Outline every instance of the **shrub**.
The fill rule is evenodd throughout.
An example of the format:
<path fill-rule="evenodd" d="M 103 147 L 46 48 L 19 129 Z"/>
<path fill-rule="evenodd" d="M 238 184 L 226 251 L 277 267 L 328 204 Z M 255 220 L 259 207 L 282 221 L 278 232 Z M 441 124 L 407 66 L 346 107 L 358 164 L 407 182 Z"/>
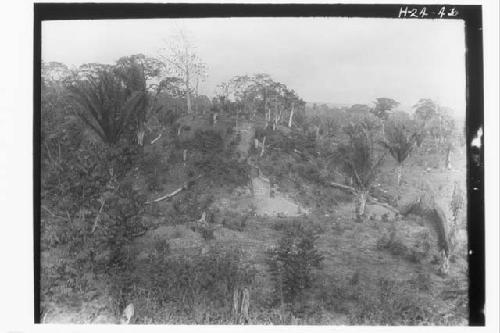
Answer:
<path fill-rule="evenodd" d="M 69 294 L 78 295 L 84 300 L 88 300 L 99 281 L 104 281 L 110 288 L 110 295 L 115 304 L 115 311 L 119 311 L 125 301 L 122 296 L 131 288 L 132 282 L 131 276 L 133 261 L 127 246 L 131 239 L 138 233 L 143 232 L 145 227 L 140 223 L 138 217 L 141 212 L 144 199 L 133 190 L 131 184 L 125 182 L 115 190 L 104 192 L 102 198 L 104 203 L 97 208 L 89 209 L 80 208 L 80 214 L 68 215 L 69 221 L 65 221 L 64 225 L 44 224 L 41 229 L 49 228 L 42 233 L 42 242 L 47 242 L 45 233 L 60 235 L 65 233 L 64 239 L 60 236 L 55 244 L 46 244 L 58 247 L 57 264 L 49 267 L 45 267 L 48 263 L 42 264 L 42 296 L 45 301 L 54 301 L 53 297 L 59 294 L 62 287 L 67 288 Z"/>
<path fill-rule="evenodd" d="M 305 163 L 297 163 L 297 164 L 294 168 L 300 176 L 304 178 L 305 179 L 317 184 L 321 184 L 323 180 L 319 171 L 318 166 L 311 162 L 307 162 Z"/>
<path fill-rule="evenodd" d="M 396 255 L 407 256 L 410 251 L 407 246 L 403 243 L 399 237 L 395 227 L 393 227 L 389 235 L 386 234 L 380 238 L 377 242 L 377 249 L 381 250 L 384 249 L 388 250 L 391 254 Z"/>
<path fill-rule="evenodd" d="M 146 185 L 149 191 L 158 191 L 158 192 L 163 190 L 163 187 L 161 183 L 161 179 L 159 175 L 158 174 L 154 174 L 146 177 Z"/>
<path fill-rule="evenodd" d="M 194 166 L 198 171 L 203 173 L 216 184 L 230 184 L 238 186 L 246 185 L 249 180 L 249 168 L 247 164 L 243 162 L 239 162 L 235 159 L 220 155 L 216 155 L 208 157 L 202 158 L 194 162 Z"/>
<path fill-rule="evenodd" d="M 225 249 L 221 247 L 213 247 L 205 254 L 194 256 L 168 257 L 158 256 L 149 268 L 148 279 L 148 287 L 155 296 L 155 301 L 161 305 L 168 303 L 176 304 L 179 310 L 192 313 L 198 304 L 212 304 L 218 308 L 223 307 L 230 312 L 234 288 L 243 285 L 252 285 L 256 272 L 252 267 L 242 263 L 242 251 L 235 249 Z"/>
<path fill-rule="evenodd" d="M 232 214 L 228 214 L 222 218 L 222 225 L 226 228 L 237 231 L 242 232 L 245 230 L 247 223 L 248 220 L 252 214 L 250 211 L 248 214 L 242 215 L 234 213 Z"/>
<path fill-rule="evenodd" d="M 162 156 L 160 153 L 156 152 L 151 152 L 149 153 L 144 153 L 142 156 L 141 160 L 139 161 L 140 165 L 139 167 L 143 173 L 147 175 L 156 173 L 161 170 L 162 170 L 162 164 L 161 162 Z"/>
<path fill-rule="evenodd" d="M 431 290 L 432 286 L 432 280 L 429 274 L 427 273 L 422 272 L 418 273 L 416 277 L 409 281 L 409 283 L 417 289 L 417 290 L 425 292 L 429 292 Z"/>
<path fill-rule="evenodd" d="M 315 242 L 317 237 L 312 230 L 306 228 L 302 223 L 296 222 L 291 222 L 283 231 L 283 235 L 279 241 L 278 246 L 268 251 L 268 264 L 274 286 L 275 299 L 279 300 L 281 304 L 290 303 L 294 305 L 304 299 L 304 292 L 312 286 L 313 280 L 313 269 L 319 268 L 323 258 L 318 252 L 315 246 Z"/>
<path fill-rule="evenodd" d="M 153 258 L 157 256 L 164 257 L 169 255 L 171 250 L 170 248 L 170 244 L 163 239 L 157 236 L 154 240 L 153 246 L 154 250 L 153 254 Z"/>
<path fill-rule="evenodd" d="M 106 154 L 100 162 L 105 164 L 109 168 L 113 168 L 113 172 L 115 176 L 119 179 L 125 177 L 130 170 L 135 166 L 136 166 L 142 152 L 142 147 L 126 143 L 122 143 L 110 147 L 106 150 Z"/>
<path fill-rule="evenodd" d="M 194 138 L 187 144 L 187 148 L 195 150 L 200 152 L 206 155 L 213 155 L 217 154 L 222 153 L 224 148 L 223 139 L 220 134 L 216 131 L 212 130 L 197 130 L 194 135 Z"/>
<path fill-rule="evenodd" d="M 430 235 L 428 230 L 423 230 L 416 235 L 417 241 L 414 247 L 410 248 L 409 258 L 411 262 L 419 263 L 428 256 L 431 249 L 431 240 Z"/>
<path fill-rule="evenodd" d="M 377 292 L 373 293 L 368 291 L 358 291 L 359 297 L 359 301 L 354 310 L 349 313 L 349 317 L 351 324 L 356 325 L 430 325 L 438 323 L 437 310 L 433 304 L 431 299 L 413 291 L 406 286 L 406 282 L 399 282 L 382 278 L 378 282 L 378 287 Z"/>
<path fill-rule="evenodd" d="M 198 233 L 199 231 L 202 237 L 205 241 L 211 240 L 215 238 L 214 231 L 214 230 L 211 226 L 208 225 L 204 226 L 197 227 Z"/>

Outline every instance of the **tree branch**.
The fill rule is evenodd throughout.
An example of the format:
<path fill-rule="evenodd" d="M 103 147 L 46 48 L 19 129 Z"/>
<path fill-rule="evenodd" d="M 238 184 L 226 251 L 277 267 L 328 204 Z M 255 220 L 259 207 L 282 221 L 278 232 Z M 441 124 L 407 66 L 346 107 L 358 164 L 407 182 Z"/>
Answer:
<path fill-rule="evenodd" d="M 198 176 L 191 180 L 187 181 L 179 188 L 175 190 L 169 194 L 163 196 L 159 198 L 155 199 L 151 201 L 146 202 L 146 204 L 150 204 L 162 201 L 168 199 L 169 199 L 186 189 L 188 188 L 190 183 L 202 177 L 202 175 L 198 175 Z"/>
<path fill-rule="evenodd" d="M 367 201 L 367 202 L 373 204 L 378 205 L 384 207 L 397 214 L 401 214 L 399 210 L 392 206 L 388 204 L 381 202 L 369 195 L 368 194 Z M 356 193 L 356 189 L 352 187 L 337 183 L 333 182 L 328 182 L 328 185 L 335 187 L 350 193 L 350 194 L 354 194 Z"/>
<path fill-rule="evenodd" d="M 161 138 L 162 134 L 161 132 L 158 136 L 159 137 L 157 137 L 151 141 L 151 144 L 155 144 L 154 143 Z"/>
<path fill-rule="evenodd" d="M 94 224 L 91 233 L 94 233 L 97 227 L 100 215 L 105 204 L 105 200 L 103 199 L 101 203 L 101 206 L 96 217 L 94 221 Z"/>
<path fill-rule="evenodd" d="M 352 187 L 341 184 L 333 182 L 329 182 L 328 184 L 333 187 L 335 187 L 348 192 L 352 194 L 353 194 L 357 191 Z"/>

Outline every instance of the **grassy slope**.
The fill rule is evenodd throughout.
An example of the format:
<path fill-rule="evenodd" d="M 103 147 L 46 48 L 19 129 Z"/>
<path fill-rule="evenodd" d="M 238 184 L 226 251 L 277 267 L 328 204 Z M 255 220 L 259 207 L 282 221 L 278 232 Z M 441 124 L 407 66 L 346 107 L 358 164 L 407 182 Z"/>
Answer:
<path fill-rule="evenodd" d="M 349 315 L 358 310 L 365 296 L 377 292 L 379 278 L 411 283 L 426 275 L 425 290 L 415 292 L 431 298 L 444 314 L 455 318 L 453 323 L 465 323 L 465 313 L 455 303 L 457 298 L 445 299 L 450 292 L 463 292 L 466 285 L 466 269 L 463 261 L 451 265 L 450 273 L 446 278 L 437 275 L 437 266 L 428 260 L 421 263 L 414 263 L 402 256 L 377 248 L 377 243 L 382 236 L 389 233 L 393 222 L 370 220 L 361 224 L 354 222 L 353 207 L 348 196 L 335 190 L 307 183 L 300 192 L 284 182 L 281 189 L 305 206 L 313 207 L 310 219 L 322 232 L 317 245 L 325 257 L 323 268 L 317 275 L 317 287 L 311 291 L 312 303 L 317 309 L 298 323 L 323 324 L 350 324 Z M 286 218 L 256 216 L 249 219 L 243 232 L 220 227 L 216 230 L 214 243 L 239 247 L 244 251 L 246 260 L 258 269 L 258 278 L 252 290 L 250 310 L 253 323 L 281 323 L 272 314 L 275 309 L 266 308 L 271 287 L 265 260 L 265 251 L 276 243 L 281 233 L 276 225 L 283 222 Z M 152 250 L 152 243 L 158 239 L 168 241 L 172 248 L 172 254 L 198 254 L 201 247 L 208 245 L 198 234 L 183 226 L 172 226 L 170 222 L 171 203 L 165 201 L 159 204 L 154 215 L 144 217 L 158 226 L 138 239 L 132 246 L 137 254 L 135 266 L 138 275 L 147 280 L 143 270 L 147 262 L 147 253 Z M 423 157 L 416 155 L 405 165 L 403 189 L 395 187 L 394 163 L 388 160 L 378 182 L 393 196 L 406 195 L 414 189 L 424 175 L 437 193 L 442 205 L 446 205 L 449 200 L 454 181 L 463 181 L 465 165 L 454 171 L 433 170 L 429 173 L 425 172 L 425 166 L 419 164 Z M 76 295 L 74 307 L 52 304 L 47 305 L 53 310 L 45 320 L 56 322 L 109 322 L 115 320 L 106 303 L 106 296 L 102 293 L 93 304 L 79 302 Z M 166 308 L 153 307 L 148 301 L 148 296 L 137 293 L 133 301 L 136 307 L 136 323 L 196 323 L 190 318 L 179 318 Z M 234 187 L 222 185 L 218 187 L 203 179 L 190 191 L 209 192 L 216 198 L 230 197 Z M 427 227 L 415 215 L 398 222 L 403 234 L 409 237 Z M 164 184 L 161 193 L 148 193 L 151 198 L 157 197 L 162 193 L 170 193 L 184 182 L 185 177 L 180 170 L 166 178 L 177 180 Z M 380 214 L 380 207 L 368 206 L 368 213 Z M 460 165 L 460 154 L 454 154 L 454 165 Z"/>

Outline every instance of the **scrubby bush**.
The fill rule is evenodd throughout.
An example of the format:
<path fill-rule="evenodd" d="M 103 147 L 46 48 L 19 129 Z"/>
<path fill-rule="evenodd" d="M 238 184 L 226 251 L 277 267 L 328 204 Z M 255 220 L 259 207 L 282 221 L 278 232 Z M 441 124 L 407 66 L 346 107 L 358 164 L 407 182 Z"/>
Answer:
<path fill-rule="evenodd" d="M 267 261 L 274 286 L 274 291 L 275 299 L 282 304 L 288 303 L 294 306 L 302 304 L 306 296 L 305 292 L 312 286 L 314 278 L 314 270 L 320 268 L 323 257 L 316 248 L 315 243 L 317 236 L 313 231 L 307 228 L 301 222 L 291 222 L 283 229 L 283 234 L 277 246 L 268 251 L 268 257 Z"/>
<path fill-rule="evenodd" d="M 438 312 L 431 299 L 409 289 L 406 282 L 400 282 L 381 278 L 378 282 L 378 287 L 376 293 L 366 290 L 359 290 L 358 306 L 353 311 L 349 313 L 349 319 L 352 325 L 432 325 L 439 324 Z"/>
<path fill-rule="evenodd" d="M 249 168 L 247 164 L 227 156 L 217 155 L 210 158 L 201 159 L 194 162 L 194 166 L 198 172 L 201 172 L 214 183 L 219 184 L 226 184 L 240 186 L 248 184 L 249 178 Z"/>
<path fill-rule="evenodd" d="M 131 188 L 130 184 L 124 183 L 115 190 L 108 190 L 103 194 L 100 208 L 82 210 L 72 218 L 69 214 L 63 228 L 60 224 L 54 226 L 51 219 L 42 220 L 42 243 L 51 248 L 57 246 L 58 260 L 54 266 L 42 263 L 41 293 L 42 301 L 54 301 L 53 296 L 58 295 L 62 287 L 67 288 L 65 295 L 80 295 L 82 301 L 92 297 L 100 282 L 104 282 L 109 287 L 111 300 L 115 301 L 114 309 L 118 312 L 124 301 L 121 295 L 131 287 L 131 280 L 128 274 L 134 270 L 130 267 L 133 263 L 132 256 L 126 248 L 133 237 L 143 232 L 146 228 L 138 217 L 142 209 L 144 198 Z M 65 237 L 61 239 L 55 244 L 47 243 L 46 235 L 54 234 L 58 235 L 64 233 Z"/>
<path fill-rule="evenodd" d="M 390 234 L 385 234 L 378 240 L 376 245 L 379 250 L 383 249 L 388 250 L 391 254 L 396 255 L 404 256 L 405 257 L 409 254 L 410 250 L 402 241 L 399 236 L 395 227 L 392 227 Z"/>
<path fill-rule="evenodd" d="M 162 239 L 159 237 L 155 237 L 153 241 L 153 247 L 154 251 L 152 255 L 152 261 L 154 258 L 161 257 L 165 257 L 169 255 L 171 251 L 170 246 L 170 245 L 166 240 Z"/>
<path fill-rule="evenodd" d="M 166 165 L 162 165 L 162 157 L 160 153 L 156 152 L 152 152 L 148 153 L 144 153 L 141 157 L 139 163 L 139 168 L 143 173 L 147 174 L 151 174 L 158 173 L 158 171 L 166 169 Z"/>
<path fill-rule="evenodd" d="M 214 130 L 197 130 L 192 140 L 181 145 L 192 152 L 189 159 L 188 171 L 194 175 L 203 174 L 214 183 L 221 184 L 230 184 L 238 186 L 247 184 L 249 171 L 247 163 L 240 162 L 232 156 L 230 152 L 224 150 L 224 142 L 220 133 Z"/>
<path fill-rule="evenodd" d="M 236 213 L 230 214 L 232 213 L 224 214 L 226 215 L 222 217 L 222 225 L 226 228 L 237 231 L 242 232 L 246 229 L 247 222 L 251 215 L 251 213 L 248 213 L 244 215 L 241 215 Z"/>
<path fill-rule="evenodd" d="M 49 269 L 52 273 L 42 269 L 41 295 L 43 300 L 49 300 L 61 287 L 68 288 L 69 293 L 81 293 L 84 300 L 99 280 L 106 281 L 112 280 L 109 268 L 117 261 L 117 254 L 125 243 L 138 232 L 142 232 L 143 227 L 138 218 L 145 199 L 132 189 L 131 185 L 122 182 L 134 164 L 140 150 L 124 142 L 113 146 L 107 146 L 83 136 L 77 123 L 71 121 L 48 129 L 53 134 L 47 133 L 44 143 L 45 150 L 42 154 L 48 157 L 43 165 L 41 180 L 42 184 L 41 197 L 42 211 L 41 228 L 41 242 L 42 252 L 57 249 L 57 264 Z M 57 158 L 48 156 L 57 150 Z"/>
<path fill-rule="evenodd" d="M 430 234 L 428 230 L 423 230 L 417 234 L 415 238 L 417 239 L 415 245 L 410 250 L 409 256 L 409 260 L 416 263 L 420 263 L 423 259 L 427 258 L 430 252 L 432 246 L 431 241 Z"/>
<path fill-rule="evenodd" d="M 431 290 L 432 286 L 432 280 L 429 274 L 424 272 L 419 272 L 416 277 L 408 282 L 418 290 L 424 292 L 428 292 Z"/>
<path fill-rule="evenodd" d="M 207 305 L 212 304 L 216 308 L 230 311 L 234 288 L 241 286 L 248 286 L 253 283 L 256 272 L 254 268 L 243 263 L 241 250 L 234 249 L 225 249 L 221 247 L 214 246 L 205 254 L 194 256 L 168 257 L 158 256 L 149 267 L 147 286 L 152 292 L 154 296 L 154 300 L 160 304 L 174 304 L 180 312 L 192 313 L 198 304 L 203 303 Z"/>
<path fill-rule="evenodd" d="M 197 130 L 194 134 L 194 136 L 192 140 L 186 144 L 186 148 L 198 151 L 203 154 L 214 155 L 220 153 L 222 153 L 224 148 L 222 136 L 215 130 L 210 129 L 208 130 Z"/>
<path fill-rule="evenodd" d="M 156 152 L 152 152 L 150 153 L 146 153 L 141 157 L 140 162 L 139 169 L 141 173 L 145 175 L 145 182 L 148 190 L 153 191 L 162 191 L 163 187 L 161 174 L 166 172 L 168 168 L 162 164 L 162 159 L 160 154 Z"/>
<path fill-rule="evenodd" d="M 319 170 L 317 166 L 312 162 L 308 162 L 306 163 L 297 163 L 294 167 L 294 168 L 300 176 L 309 181 L 317 184 L 321 184 L 322 182 L 322 178 Z"/>
<path fill-rule="evenodd" d="M 204 240 L 207 241 L 215 239 L 214 230 L 210 225 L 204 225 L 199 227 L 198 226 L 197 230 L 201 235 Z"/>
<path fill-rule="evenodd" d="M 158 192 L 163 190 L 163 187 L 161 183 L 161 177 L 157 174 L 153 174 L 146 177 L 146 185 L 148 190 L 151 191 L 156 191 Z"/>

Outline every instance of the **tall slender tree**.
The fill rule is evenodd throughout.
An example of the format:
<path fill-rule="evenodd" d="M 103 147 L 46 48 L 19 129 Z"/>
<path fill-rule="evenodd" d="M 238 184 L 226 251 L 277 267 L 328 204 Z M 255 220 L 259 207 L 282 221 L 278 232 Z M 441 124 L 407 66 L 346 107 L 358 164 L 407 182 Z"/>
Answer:
<path fill-rule="evenodd" d="M 406 114 L 401 113 L 390 118 L 389 119 L 386 125 L 386 129 L 384 135 L 384 139 L 381 143 L 389 152 L 396 161 L 397 162 L 396 173 L 397 184 L 401 185 L 402 175 L 403 163 L 409 156 L 415 145 L 417 137 L 415 126 Z"/>
<path fill-rule="evenodd" d="M 374 136 L 370 133 L 370 129 L 363 123 L 352 123 L 344 128 L 348 138 L 347 143 L 339 145 L 335 155 L 338 160 L 342 161 L 342 170 L 344 174 L 352 178 L 356 196 L 355 201 L 355 212 L 357 217 L 360 221 L 364 219 L 367 198 L 370 190 L 380 170 L 380 168 L 384 160 L 385 154 L 381 153 L 377 150 L 373 141 Z"/>
<path fill-rule="evenodd" d="M 181 79 L 184 84 L 187 108 L 187 113 L 192 113 L 192 95 L 194 90 L 196 92 L 199 82 L 205 80 L 207 73 L 207 66 L 196 53 L 195 47 L 186 30 L 180 30 L 168 40 L 165 41 L 165 46 L 160 49 L 160 58 L 165 64 L 165 76 L 175 76 Z"/>

